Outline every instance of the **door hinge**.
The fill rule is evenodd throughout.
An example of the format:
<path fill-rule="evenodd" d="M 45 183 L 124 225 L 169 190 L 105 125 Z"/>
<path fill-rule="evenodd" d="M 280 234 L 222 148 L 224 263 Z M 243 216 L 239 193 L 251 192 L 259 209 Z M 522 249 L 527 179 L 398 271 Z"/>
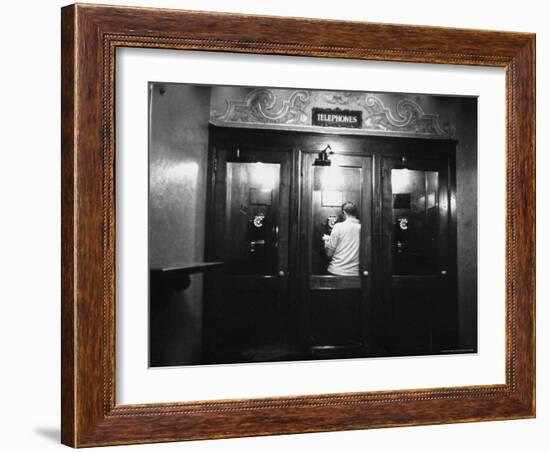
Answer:
<path fill-rule="evenodd" d="M 217 172 L 218 168 L 218 160 L 216 156 L 213 160 L 213 171 L 216 172 Z"/>

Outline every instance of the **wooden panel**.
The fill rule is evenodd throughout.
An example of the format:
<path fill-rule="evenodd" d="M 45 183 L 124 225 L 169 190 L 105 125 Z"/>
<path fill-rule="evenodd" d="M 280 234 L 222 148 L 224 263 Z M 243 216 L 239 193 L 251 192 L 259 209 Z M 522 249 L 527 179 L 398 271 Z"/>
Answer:
<path fill-rule="evenodd" d="M 390 304 L 392 322 L 390 328 L 392 332 L 390 354 L 399 356 L 412 354 L 419 355 L 435 353 L 439 351 L 434 349 L 434 340 L 439 344 L 438 338 L 433 336 L 439 331 L 434 331 L 435 315 L 435 310 L 438 304 L 448 303 L 447 294 L 441 278 L 392 277 L 391 292 L 390 299 L 385 301 Z M 457 316 L 453 316 L 454 321 Z"/>
<path fill-rule="evenodd" d="M 361 278 L 358 276 L 342 276 L 320 275 L 310 275 L 310 288 L 313 290 L 332 290 L 355 289 L 361 289 Z"/>
<path fill-rule="evenodd" d="M 76 114 L 75 99 L 78 94 L 75 88 L 75 32 L 75 12 L 73 7 L 62 9 L 61 20 L 62 20 L 61 37 L 63 43 L 61 53 L 62 97 L 61 101 L 62 119 L 61 142 L 61 257 L 63 270 L 61 274 L 61 311 L 62 315 L 61 328 L 61 354 L 62 358 L 61 375 L 61 408 L 62 414 L 61 443 L 75 446 L 77 440 L 76 419 L 78 414 L 75 408 L 75 400 L 76 396 L 75 377 L 78 371 L 75 360 L 75 353 L 77 340 L 75 298 L 75 274 L 74 270 L 75 260 L 76 234 L 75 189 L 75 165 Z"/>
<path fill-rule="evenodd" d="M 349 289 L 340 289 L 336 290 L 311 290 L 309 302 L 311 315 L 310 346 L 322 345 L 327 346 L 356 345 L 361 343 L 361 336 L 362 328 L 360 315 L 361 311 L 362 298 L 360 289 L 351 290 Z"/>
<path fill-rule="evenodd" d="M 258 278 L 254 277 L 226 277 L 216 281 L 217 289 L 209 301 L 211 305 L 209 310 L 210 315 L 207 321 L 209 336 L 208 341 L 209 351 L 205 357 L 205 363 L 227 363 L 244 362 L 248 360 L 246 354 L 250 349 L 278 343 L 281 324 L 276 320 L 281 318 L 280 301 L 284 296 L 286 287 L 277 277 Z"/>

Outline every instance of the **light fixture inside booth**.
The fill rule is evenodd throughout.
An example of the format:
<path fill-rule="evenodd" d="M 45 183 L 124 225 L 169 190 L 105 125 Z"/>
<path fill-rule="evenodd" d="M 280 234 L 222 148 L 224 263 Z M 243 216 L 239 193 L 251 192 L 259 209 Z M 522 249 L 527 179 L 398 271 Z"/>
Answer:
<path fill-rule="evenodd" d="M 339 157 L 331 148 L 329 143 L 325 148 L 319 152 L 317 157 L 313 163 L 315 179 L 321 184 L 317 187 L 324 192 L 324 196 L 329 194 L 329 192 L 334 192 L 333 195 L 337 192 L 341 192 L 344 181 L 344 173 L 340 165 L 341 161 L 337 158 Z M 329 157 L 334 156 L 332 159 Z M 334 197 L 330 199 L 336 199 Z"/>
<path fill-rule="evenodd" d="M 395 165 L 391 172 L 392 189 L 393 193 L 408 193 L 410 189 L 411 177 L 407 158 L 404 156 L 402 156 L 399 163 Z"/>
<path fill-rule="evenodd" d="M 319 152 L 318 155 L 313 164 L 313 166 L 330 166 L 332 162 L 331 161 L 329 155 L 335 154 L 332 150 L 330 145 L 327 145 L 326 148 Z"/>
<path fill-rule="evenodd" d="M 235 147 L 234 151 L 229 154 L 227 158 L 228 171 L 231 176 L 227 176 L 228 179 L 233 178 L 240 181 L 244 184 L 250 184 L 255 190 L 268 191 L 275 189 L 279 182 L 280 164 L 271 162 L 265 162 L 262 156 L 248 150 L 243 151 L 240 144 Z"/>

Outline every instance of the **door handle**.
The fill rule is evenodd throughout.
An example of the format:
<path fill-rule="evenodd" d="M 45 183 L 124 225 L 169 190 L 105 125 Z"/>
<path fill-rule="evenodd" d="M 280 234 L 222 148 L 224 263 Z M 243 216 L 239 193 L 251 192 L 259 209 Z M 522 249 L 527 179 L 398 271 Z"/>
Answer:
<path fill-rule="evenodd" d="M 364 277 L 365 275 L 365 277 L 369 275 L 369 272 L 366 270 L 365 269 L 362 273 Z"/>
<path fill-rule="evenodd" d="M 283 270 L 279 270 L 278 272 L 278 276 L 281 277 L 285 276 L 288 274 Z"/>
<path fill-rule="evenodd" d="M 441 275 L 447 275 L 447 271 L 446 270 L 442 270 L 440 271 Z"/>

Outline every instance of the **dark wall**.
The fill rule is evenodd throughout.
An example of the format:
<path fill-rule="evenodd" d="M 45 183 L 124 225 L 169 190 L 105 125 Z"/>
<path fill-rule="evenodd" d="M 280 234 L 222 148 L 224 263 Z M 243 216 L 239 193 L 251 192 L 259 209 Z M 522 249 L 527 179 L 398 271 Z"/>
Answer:
<path fill-rule="evenodd" d="M 210 88 L 156 83 L 150 85 L 150 141 L 149 156 L 150 160 L 149 191 L 149 258 L 151 269 L 180 263 L 199 262 L 204 260 L 204 249 L 206 174 L 210 96 Z M 165 365 L 194 363 L 200 360 L 202 335 L 202 280 L 200 275 L 191 275 L 191 285 L 187 290 L 173 293 L 170 300 L 162 300 L 163 306 L 150 321 L 150 355 L 153 362 L 161 362 Z"/>
<path fill-rule="evenodd" d="M 478 136 L 477 129 L 477 101 L 472 99 L 443 97 L 439 98 L 427 98 L 424 102 L 426 112 L 437 112 L 443 120 L 452 124 L 456 129 L 456 137 L 458 141 L 456 164 L 457 192 L 457 244 L 459 308 L 459 347 L 467 349 L 474 347 L 477 341 L 477 268 L 478 257 L 477 248 L 477 232 L 478 220 L 477 203 L 478 182 L 477 151 Z"/>

